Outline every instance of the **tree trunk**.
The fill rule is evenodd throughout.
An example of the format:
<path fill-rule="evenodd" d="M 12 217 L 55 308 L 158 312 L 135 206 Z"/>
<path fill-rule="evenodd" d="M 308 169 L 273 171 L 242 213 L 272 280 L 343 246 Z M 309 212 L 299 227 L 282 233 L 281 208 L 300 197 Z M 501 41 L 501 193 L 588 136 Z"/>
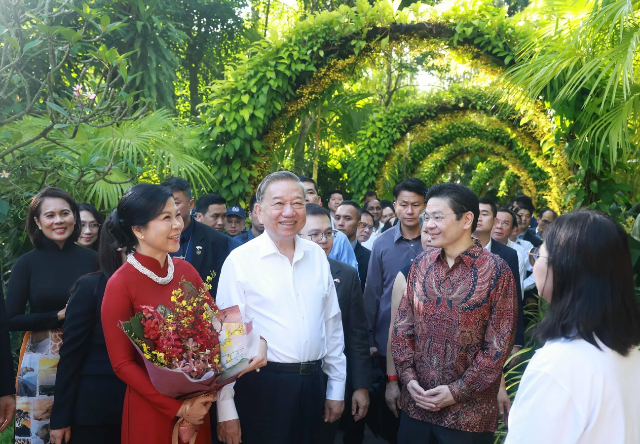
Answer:
<path fill-rule="evenodd" d="M 266 12 L 265 16 L 264 33 L 264 37 L 267 37 L 270 9 L 271 0 L 267 0 Z"/>
<path fill-rule="evenodd" d="M 198 64 L 193 62 L 189 63 L 187 67 L 189 72 L 189 86 L 190 108 L 190 112 L 191 116 L 197 116 L 198 114 L 197 106 L 200 104 L 199 89 Z"/>
<path fill-rule="evenodd" d="M 322 107 L 319 107 L 318 112 L 317 123 L 317 127 L 315 137 L 315 147 L 312 176 L 313 180 L 317 182 L 319 155 L 320 137 L 321 127 L 322 111 Z"/>
<path fill-rule="evenodd" d="M 294 148 L 293 157 L 294 163 L 293 172 L 298 175 L 303 175 L 304 161 L 305 145 L 315 117 L 312 112 L 312 114 L 302 117 L 300 125 L 298 139 Z"/>

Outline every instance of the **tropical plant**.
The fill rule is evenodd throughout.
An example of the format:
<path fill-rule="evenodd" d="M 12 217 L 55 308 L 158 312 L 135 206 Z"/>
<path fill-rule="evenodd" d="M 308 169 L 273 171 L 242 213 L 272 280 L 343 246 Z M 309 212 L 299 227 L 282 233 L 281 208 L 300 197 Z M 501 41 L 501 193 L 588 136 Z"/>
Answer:
<path fill-rule="evenodd" d="M 0 1 L 0 129 L 0 161 L 16 151 L 43 139 L 62 136 L 72 140 L 81 125 L 108 126 L 127 119 L 134 119 L 144 112 L 144 106 L 138 106 L 138 114 L 133 116 L 131 112 L 137 105 L 130 81 L 135 78 L 127 73 L 127 54 L 120 55 L 116 49 L 107 47 L 104 43 L 107 35 L 123 26 L 121 22 L 112 23 L 108 14 L 99 9 L 92 9 L 86 4 L 80 9 L 63 0 L 25 2 L 17 0 Z M 47 116 L 39 120 L 41 127 L 27 138 L 7 127 L 28 115 Z"/>

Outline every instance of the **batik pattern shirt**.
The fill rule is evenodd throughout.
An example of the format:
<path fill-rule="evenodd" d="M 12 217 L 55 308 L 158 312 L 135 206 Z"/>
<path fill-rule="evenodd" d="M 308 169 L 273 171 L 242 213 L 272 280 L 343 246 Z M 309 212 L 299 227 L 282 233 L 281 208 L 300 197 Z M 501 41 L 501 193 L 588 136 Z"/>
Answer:
<path fill-rule="evenodd" d="M 399 306 L 392 337 L 392 354 L 402 386 L 400 406 L 410 417 L 444 427 L 471 432 L 494 432 L 497 424 L 497 397 L 503 365 L 511 350 L 515 336 L 517 317 L 516 287 L 513 275 L 507 264 L 498 256 L 485 250 L 475 241 L 470 248 L 458 256 L 450 268 L 442 249 L 429 249 L 418 257 L 410 270 L 406 290 Z M 430 412 L 417 406 L 406 388 L 410 380 L 416 380 L 425 391 L 441 385 L 448 386 L 456 403 L 437 412 Z"/>

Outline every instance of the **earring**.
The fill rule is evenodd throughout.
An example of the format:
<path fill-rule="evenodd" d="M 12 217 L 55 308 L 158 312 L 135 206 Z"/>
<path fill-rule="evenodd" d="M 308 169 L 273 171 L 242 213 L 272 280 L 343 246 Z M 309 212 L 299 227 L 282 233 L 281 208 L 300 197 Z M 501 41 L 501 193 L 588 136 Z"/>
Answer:
<path fill-rule="evenodd" d="M 141 239 L 144 239 L 144 236 L 141 236 Z"/>

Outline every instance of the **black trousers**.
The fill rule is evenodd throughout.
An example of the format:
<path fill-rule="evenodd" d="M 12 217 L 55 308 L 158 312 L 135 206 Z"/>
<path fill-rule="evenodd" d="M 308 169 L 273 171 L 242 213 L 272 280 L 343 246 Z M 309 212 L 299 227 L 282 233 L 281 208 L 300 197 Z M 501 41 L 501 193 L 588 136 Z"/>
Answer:
<path fill-rule="evenodd" d="M 269 370 L 266 366 L 259 372 L 250 372 L 241 377 L 235 385 L 235 402 L 241 425 L 243 444 L 315 444 L 318 437 L 324 411 L 325 395 L 324 375 L 321 369 L 310 375 L 302 375 L 295 373 L 283 373 Z"/>
<path fill-rule="evenodd" d="M 398 444 L 493 444 L 495 440 L 494 433 L 489 432 L 483 433 L 475 433 L 452 429 L 435 425 L 427 422 L 417 420 L 410 417 L 405 413 L 401 411 L 401 417 L 400 426 L 398 434 Z"/>
<path fill-rule="evenodd" d="M 121 440 L 121 425 L 99 426 L 82 426 L 73 424 L 71 427 L 71 439 L 69 444 L 120 444 Z"/>

